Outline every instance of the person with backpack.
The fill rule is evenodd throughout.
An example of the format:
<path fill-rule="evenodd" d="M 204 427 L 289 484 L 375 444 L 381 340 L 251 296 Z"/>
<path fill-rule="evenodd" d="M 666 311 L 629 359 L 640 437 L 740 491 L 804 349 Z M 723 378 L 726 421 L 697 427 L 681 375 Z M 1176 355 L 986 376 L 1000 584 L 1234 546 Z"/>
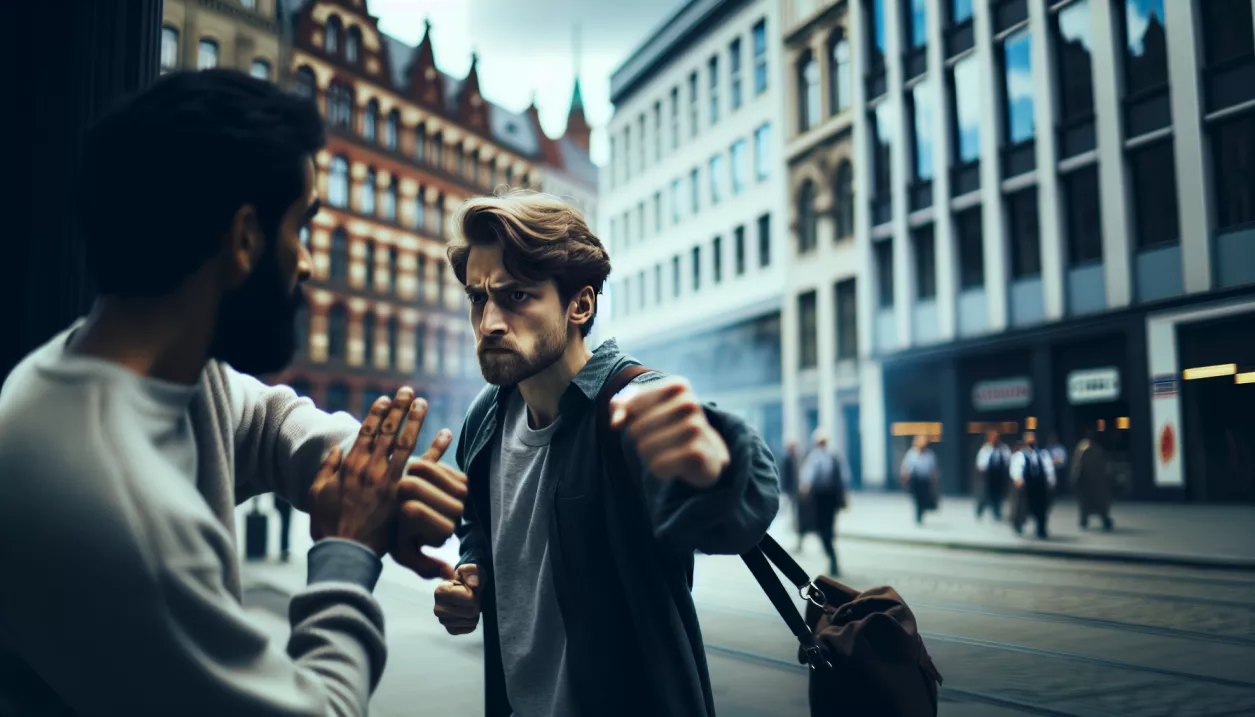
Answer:
<path fill-rule="evenodd" d="M 917 435 L 912 447 L 905 456 L 900 469 L 900 478 L 904 487 L 909 491 L 913 499 L 917 524 L 921 525 L 925 512 L 936 509 L 936 496 L 938 477 L 936 456 L 930 448 L 927 436 Z"/>
<path fill-rule="evenodd" d="M 1035 520 L 1037 538 L 1044 539 L 1048 537 L 1047 523 L 1051 497 L 1055 484 L 1054 460 L 1050 451 L 1039 447 L 1036 441 L 1036 432 L 1026 431 L 1023 437 L 1024 444 L 1022 449 L 1013 456 L 1009 470 L 1011 479 L 1022 494 L 1027 515 L 1019 514 L 1013 522 L 1013 528 L 1017 534 L 1022 533 L 1024 524 L 1029 515 Z"/>
<path fill-rule="evenodd" d="M 470 489 L 459 534 L 461 558 L 454 577 L 436 588 L 434 613 L 450 634 L 468 634 L 483 621 L 486 716 L 493 717 L 548 715 L 646 715 L 700 717 L 715 714 L 702 638 L 691 594 L 695 552 L 739 555 L 762 541 L 779 508 L 777 464 L 763 440 L 741 418 L 699 402 L 686 381 L 644 369 L 609 339 L 592 351 L 585 345 L 611 265 L 608 253 L 577 211 L 556 197 L 527 191 L 469 200 L 459 211 L 448 253 L 451 268 L 467 294 L 480 369 L 488 384 L 468 409 L 456 455 Z"/>
<path fill-rule="evenodd" d="M 799 496 L 813 503 L 815 527 L 829 561 L 829 575 L 835 577 L 839 575 L 837 558 L 835 550 L 836 521 L 838 513 L 846 504 L 846 490 L 840 457 L 828 447 L 827 435 L 821 429 L 816 429 L 813 436 L 813 447 L 808 453 L 803 465 L 799 485 Z"/>
<path fill-rule="evenodd" d="M 1010 448 L 1001 441 L 997 430 L 989 430 L 986 435 L 987 440 L 978 453 L 976 459 L 976 466 L 978 473 L 982 478 L 981 492 L 977 500 L 976 517 L 980 521 L 986 507 L 990 509 L 995 521 L 1000 522 L 1002 518 L 1002 506 L 1007 485 L 1010 479 L 1009 470 L 1012 454 Z"/>

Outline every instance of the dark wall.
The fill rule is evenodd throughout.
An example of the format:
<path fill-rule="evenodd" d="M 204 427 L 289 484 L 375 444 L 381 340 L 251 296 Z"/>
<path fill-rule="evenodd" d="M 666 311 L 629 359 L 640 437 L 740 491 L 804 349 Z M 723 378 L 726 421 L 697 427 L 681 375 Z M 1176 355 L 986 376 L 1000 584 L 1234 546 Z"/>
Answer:
<path fill-rule="evenodd" d="M 147 85 L 157 76 L 162 0 L 94 0 L 82 2 L 25 2 L 6 5 L 6 25 L 11 28 L 26 28 L 38 38 L 38 52 L 7 64 L 21 70 L 10 74 L 16 85 L 6 95 L 18 124 L 12 131 L 10 149 L 17 157 L 9 190 L 2 193 L 7 224 L 3 253 L 3 282 L 4 340 L 0 342 L 0 376 L 6 376 L 20 358 L 89 309 L 91 298 L 74 214 L 75 194 L 73 183 L 87 126 L 121 96 Z M 25 42 L 4 43 L 10 48 L 29 48 Z M 119 221 L 125 221 L 126 208 L 119 208 Z"/>

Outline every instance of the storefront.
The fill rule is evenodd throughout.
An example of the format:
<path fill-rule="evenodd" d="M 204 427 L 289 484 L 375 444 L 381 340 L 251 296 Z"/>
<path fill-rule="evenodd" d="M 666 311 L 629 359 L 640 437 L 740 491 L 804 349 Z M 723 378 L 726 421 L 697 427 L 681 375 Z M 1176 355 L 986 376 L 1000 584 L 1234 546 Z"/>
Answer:
<path fill-rule="evenodd" d="M 943 493 L 959 493 L 964 490 L 947 458 L 954 448 L 953 425 L 947 425 L 947 410 L 953 403 L 953 380 L 945 380 L 953 375 L 953 362 L 949 360 L 940 361 L 906 362 L 886 367 L 884 376 L 885 396 L 887 474 L 889 478 L 885 487 L 890 490 L 902 489 L 899 480 L 903 461 L 917 436 L 925 436 L 937 457 L 940 483 Z"/>

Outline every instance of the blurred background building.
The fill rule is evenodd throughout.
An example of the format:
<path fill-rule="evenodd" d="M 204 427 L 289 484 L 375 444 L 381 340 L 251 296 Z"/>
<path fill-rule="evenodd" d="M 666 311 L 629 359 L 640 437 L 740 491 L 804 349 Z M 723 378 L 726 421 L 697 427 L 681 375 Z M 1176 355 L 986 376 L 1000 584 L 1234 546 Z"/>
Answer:
<path fill-rule="evenodd" d="M 193 70 L 220 67 L 238 69 L 263 79 L 279 81 L 287 59 L 286 44 L 282 40 L 282 33 L 280 0 L 163 0 L 160 48 L 160 73 L 183 69 Z"/>
<path fill-rule="evenodd" d="M 685 375 L 702 396 L 746 417 L 776 449 L 782 440 L 780 297 L 785 285 L 783 204 L 785 180 L 781 159 L 781 56 L 779 4 L 765 0 L 689 0 L 663 21 L 630 55 L 610 79 L 615 112 L 609 124 L 611 159 L 603 170 L 600 208 L 603 237 L 608 238 L 614 265 L 608 303 L 611 332 L 622 346 L 648 366 Z"/>

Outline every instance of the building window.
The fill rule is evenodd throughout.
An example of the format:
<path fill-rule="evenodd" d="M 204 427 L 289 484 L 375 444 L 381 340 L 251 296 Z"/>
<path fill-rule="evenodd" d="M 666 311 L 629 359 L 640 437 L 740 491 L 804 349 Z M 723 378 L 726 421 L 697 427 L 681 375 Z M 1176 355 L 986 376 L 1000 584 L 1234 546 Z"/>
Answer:
<path fill-rule="evenodd" d="M 328 54 L 336 54 L 339 49 L 339 38 L 343 27 L 341 19 L 336 15 L 331 15 L 327 22 L 324 32 L 324 51 Z"/>
<path fill-rule="evenodd" d="M 385 127 L 384 143 L 387 148 L 394 151 L 397 149 L 398 136 L 400 120 L 399 113 L 395 108 L 389 113 Z"/>
<path fill-rule="evenodd" d="M 837 340 L 836 355 L 839 360 L 844 360 L 857 358 L 858 352 L 858 332 L 857 309 L 856 280 L 851 278 L 836 283 L 834 287 L 835 313 L 837 318 L 836 335 Z"/>
<path fill-rule="evenodd" d="M 377 127 L 379 108 L 377 100 L 371 99 L 367 104 L 363 113 L 362 130 L 363 137 L 368 141 L 373 142 L 377 140 Z"/>
<path fill-rule="evenodd" d="M 799 344 L 799 369 L 804 370 L 817 367 L 818 362 L 817 317 L 817 292 L 813 290 L 798 295 Z"/>
<path fill-rule="evenodd" d="M 910 6 L 910 12 L 905 15 L 908 27 L 907 37 L 911 48 L 921 48 L 927 45 L 927 31 L 926 0 L 909 0 Z"/>
<path fill-rule="evenodd" d="M 746 155 L 747 145 L 746 140 L 740 139 L 731 145 L 730 151 L 731 159 L 731 192 L 733 196 L 741 194 L 744 190 L 746 183 L 745 170 Z"/>
<path fill-rule="evenodd" d="M 434 165 L 442 169 L 444 168 L 444 146 L 442 133 L 437 132 L 432 139 L 432 156 L 431 160 Z M 510 168 L 507 168 L 506 183 L 510 184 Z"/>
<path fill-rule="evenodd" d="M 348 206 L 349 194 L 349 167 L 347 159 L 341 156 L 336 156 L 331 160 L 328 181 L 328 203 L 332 206 L 338 208 L 344 208 Z"/>
<path fill-rule="evenodd" d="M 1035 132 L 1033 85 L 1031 71 L 1031 33 L 1027 28 L 1017 32 L 1006 39 L 1003 49 L 1003 65 L 1006 112 L 1007 141 L 1013 146 L 1034 138 Z"/>
<path fill-rule="evenodd" d="M 984 282 L 983 262 L 982 216 L 980 207 L 976 206 L 956 214 L 954 218 L 958 253 L 960 290 L 974 289 L 982 287 Z"/>
<path fill-rule="evenodd" d="M 398 181 L 397 176 L 393 175 L 385 192 L 382 210 L 382 215 L 385 220 L 396 222 L 396 215 L 398 196 Z"/>
<path fill-rule="evenodd" d="M 752 30 L 754 59 L 754 78 L 755 94 L 759 95 L 766 91 L 768 85 L 767 56 L 766 19 L 756 23 Z"/>
<path fill-rule="evenodd" d="M 700 288 L 701 280 L 701 246 L 695 246 L 691 249 L 692 285 L 692 290 L 695 294 Z"/>
<path fill-rule="evenodd" d="M 681 277 L 680 256 L 675 254 L 672 259 L 672 279 L 673 297 L 679 297 L 681 289 Z"/>
<path fill-rule="evenodd" d="M 670 96 L 671 116 L 671 146 L 672 150 L 678 149 L 681 132 L 680 125 L 680 114 L 679 105 L 680 101 L 679 94 L 679 87 L 672 87 Z"/>
<path fill-rule="evenodd" d="M 896 133 L 891 108 L 889 102 L 881 102 L 876 109 L 872 118 L 874 123 L 876 142 L 874 146 L 873 171 L 873 177 L 876 201 L 890 202 L 892 183 L 892 170 L 891 161 L 893 136 Z"/>
<path fill-rule="evenodd" d="M 370 367 L 373 363 L 375 345 L 375 328 L 376 318 L 373 312 L 367 312 L 362 319 L 363 353 L 363 364 Z"/>
<path fill-rule="evenodd" d="M 630 242 L 632 236 L 631 225 L 631 215 L 630 211 L 625 211 L 623 214 L 622 219 L 624 234 L 624 245 L 627 246 Z"/>
<path fill-rule="evenodd" d="M 373 168 L 368 168 L 364 180 L 361 192 L 359 204 L 360 210 L 362 214 L 373 215 L 376 211 L 377 174 Z"/>
<path fill-rule="evenodd" d="M 717 124 L 719 117 L 719 84 L 718 55 L 711 57 L 708 62 L 709 104 L 710 125 Z"/>
<path fill-rule="evenodd" d="M 799 132 L 805 132 L 819 124 L 820 120 L 820 73 L 817 61 L 811 53 L 807 52 L 802 57 L 798 65 L 798 93 L 800 105 L 798 109 L 799 121 Z"/>
<path fill-rule="evenodd" d="M 950 20 L 953 25 L 958 25 L 968 21 L 972 18 L 972 0 L 949 0 L 950 10 Z"/>
<path fill-rule="evenodd" d="M 1143 248 L 1176 242 L 1179 238 L 1178 209 L 1176 190 L 1175 163 L 1173 155 L 1173 142 L 1165 141 L 1130 152 L 1130 166 L 1133 188 L 1136 218 L 1137 246 Z"/>
<path fill-rule="evenodd" d="M 936 280 L 935 244 L 933 226 L 931 224 L 914 229 L 911 234 L 914 251 L 916 297 L 922 301 L 934 299 L 937 291 Z"/>
<path fill-rule="evenodd" d="M 654 231 L 656 235 L 661 233 L 663 229 L 662 198 L 662 192 L 654 192 L 653 201 Z"/>
<path fill-rule="evenodd" d="M 695 138 L 697 136 L 699 127 L 699 105 L 698 98 L 699 80 L 698 73 L 695 71 L 690 74 L 689 79 L 690 128 L 690 136 Z"/>
<path fill-rule="evenodd" d="M 349 30 L 346 37 L 345 53 L 345 57 L 348 62 L 354 65 L 358 63 L 362 36 L 360 30 L 357 26 L 353 26 Z"/>
<path fill-rule="evenodd" d="M 662 119 L 662 105 L 661 101 L 656 101 L 654 105 L 654 124 L 653 139 L 655 162 L 661 161 L 662 155 L 662 138 L 663 134 Z"/>
<path fill-rule="evenodd" d="M 700 190 L 699 169 L 695 168 L 690 171 L 690 211 L 692 216 L 696 216 L 699 211 L 700 206 L 699 201 Z"/>
<path fill-rule="evenodd" d="M 425 161 L 426 157 L 427 141 L 425 124 L 420 124 L 416 127 L 415 134 L 415 157 L 417 161 L 421 162 Z"/>
<path fill-rule="evenodd" d="M 639 169 L 643 172 L 646 166 L 646 117 L 643 112 L 638 119 L 638 143 Z"/>
<path fill-rule="evenodd" d="M 877 289 L 878 309 L 891 309 L 894 304 L 894 280 L 892 239 L 886 239 L 874 243 L 874 256 L 877 279 Z"/>
<path fill-rule="evenodd" d="M 328 356 L 332 359 L 344 359 L 347 353 L 347 311 L 343 304 L 336 304 L 328 311 Z"/>
<path fill-rule="evenodd" d="M 855 230 L 854 220 L 855 206 L 853 194 L 853 173 L 851 163 L 843 159 L 837 169 L 835 180 L 835 196 L 833 209 L 836 237 L 840 239 L 852 236 Z"/>
<path fill-rule="evenodd" d="M 671 186 L 671 195 L 670 199 L 673 224 L 677 224 L 681 221 L 682 215 L 681 181 L 677 179 L 672 181 Z"/>
<path fill-rule="evenodd" d="M 1255 27 L 1252 23 L 1252 7 L 1250 1 L 1236 0 L 1208 0 L 1201 5 L 1203 33 L 1202 44 L 1206 69 L 1214 71 L 1222 71 L 1234 66 L 1249 63 L 1255 55 Z"/>
<path fill-rule="evenodd" d="M 342 83 L 335 82 L 330 85 L 327 94 L 327 110 L 328 120 L 332 125 L 347 128 L 351 127 L 352 119 L 352 105 L 353 101 L 351 89 Z"/>
<path fill-rule="evenodd" d="M 646 284 L 646 274 L 643 269 L 638 272 L 637 277 L 638 308 L 642 310 L 645 308 L 646 304 L 647 289 Z"/>
<path fill-rule="evenodd" d="M 976 162 L 980 156 L 980 101 L 982 95 L 978 62 L 974 53 L 956 63 L 952 72 L 951 101 L 954 113 L 955 148 L 956 162 L 961 165 Z"/>
<path fill-rule="evenodd" d="M 264 80 L 270 80 L 271 76 L 271 66 L 268 60 L 259 58 L 252 61 L 250 68 L 250 73 L 252 77 Z"/>
<path fill-rule="evenodd" d="M 295 76 L 294 88 L 297 95 L 308 99 L 313 99 L 315 95 L 316 80 L 312 69 L 307 66 L 302 66 L 296 71 Z"/>
<path fill-rule="evenodd" d="M 1124 0 L 1125 10 L 1124 14 L 1126 91 L 1128 96 L 1135 97 L 1147 92 L 1168 86 L 1168 73 L 1166 35 L 1164 20 L 1164 0 Z"/>
<path fill-rule="evenodd" d="M 213 40 L 202 38 L 199 43 L 197 68 L 200 70 L 211 69 L 218 67 L 219 61 L 219 47 L 217 42 Z"/>
<path fill-rule="evenodd" d="M 436 229 L 435 233 L 437 238 L 444 240 L 445 238 L 446 219 L 445 214 L 445 198 L 443 194 L 438 194 L 434 209 L 435 215 Z"/>
<path fill-rule="evenodd" d="M 914 141 L 913 167 L 914 179 L 921 181 L 930 181 L 934 175 L 933 150 L 934 146 L 933 131 L 933 102 L 931 90 L 931 80 L 925 79 L 914 86 L 911 92 L 911 103 L 914 115 L 913 129 Z"/>
<path fill-rule="evenodd" d="M 1092 35 L 1089 0 L 1081 0 L 1064 8 L 1055 16 L 1055 27 L 1059 77 L 1060 118 L 1065 126 L 1080 121 L 1092 119 L 1094 112 L 1092 77 Z"/>
<path fill-rule="evenodd" d="M 329 257 L 329 280 L 345 281 L 348 275 L 349 254 L 347 232 L 342 228 L 336 228 L 332 235 Z"/>
<path fill-rule="evenodd" d="M 736 276 L 743 276 L 746 270 L 746 251 L 745 228 L 743 224 L 735 228 L 734 233 L 734 270 Z"/>
<path fill-rule="evenodd" d="M 1211 130 L 1212 165 L 1214 169 L 1217 230 L 1255 222 L 1255 113 L 1248 113 L 1243 116 L 1217 124 Z"/>
<path fill-rule="evenodd" d="M 799 254 L 804 254 L 813 250 L 817 244 L 817 218 L 814 210 L 815 190 L 813 181 L 805 180 L 799 190 L 797 197 L 797 237 Z"/>
<path fill-rule="evenodd" d="M 759 259 L 759 265 L 761 269 L 769 266 L 771 261 L 771 243 L 770 220 L 770 214 L 762 214 L 757 220 Z"/>
<path fill-rule="evenodd" d="M 722 180 L 724 171 L 723 162 L 724 159 L 722 153 L 712 157 L 709 161 L 709 179 L 711 199 L 711 205 L 717 204 L 721 201 L 722 193 Z"/>
<path fill-rule="evenodd" d="M 425 371 L 426 357 L 426 335 L 427 331 L 425 326 L 421 324 L 416 327 L 415 334 L 415 364 L 416 370 L 421 372 Z"/>
<path fill-rule="evenodd" d="M 742 55 L 741 41 L 739 37 L 730 43 L 729 52 L 730 78 L 730 108 L 733 112 L 742 105 L 742 81 L 741 77 Z"/>
<path fill-rule="evenodd" d="M 770 169 L 770 145 L 771 137 L 770 124 L 764 124 L 755 129 L 754 140 L 754 160 L 756 181 L 763 182 L 769 177 Z"/>
<path fill-rule="evenodd" d="M 1068 260 L 1072 266 L 1102 260 L 1103 255 L 1100 201 L 1100 191 L 1097 165 L 1091 165 L 1062 177 L 1067 225 Z"/>
<path fill-rule="evenodd" d="M 663 299 L 663 273 L 662 262 L 655 263 L 653 275 L 654 297 L 654 305 L 660 305 Z"/>
<path fill-rule="evenodd" d="M 369 239 L 364 241 L 365 248 L 364 255 L 364 289 L 369 292 L 375 292 L 376 271 L 375 242 Z"/>
<path fill-rule="evenodd" d="M 870 0 L 871 10 L 867 15 L 867 21 L 870 27 L 868 35 L 875 39 L 870 48 L 871 53 L 870 62 L 872 72 L 879 72 L 884 70 L 887 51 L 886 36 L 885 0 Z"/>
<path fill-rule="evenodd" d="M 425 230 L 427 225 L 426 220 L 425 188 L 420 185 L 417 189 L 417 193 L 415 203 L 415 219 L 414 223 L 415 227 L 421 230 Z"/>
<path fill-rule="evenodd" d="M 624 128 L 623 141 L 623 153 L 624 157 L 623 166 L 623 178 L 626 182 L 631 176 L 631 128 L 630 124 Z"/>
<path fill-rule="evenodd" d="M 718 284 L 722 281 L 722 237 L 716 236 L 712 242 L 712 273 L 713 283 Z"/>
<path fill-rule="evenodd" d="M 843 29 L 839 28 L 835 33 L 829 48 L 830 78 L 830 110 L 832 114 L 839 114 L 850 107 L 852 100 L 852 84 L 851 55 L 850 46 Z"/>
<path fill-rule="evenodd" d="M 646 218 L 646 210 L 645 201 L 638 202 L 638 211 L 637 232 L 639 240 L 643 240 L 645 236 Z"/>
<path fill-rule="evenodd" d="M 345 412 L 349 412 L 349 389 L 346 385 L 337 382 L 327 386 L 325 393 L 326 402 L 323 408 L 327 413 Z"/>
<path fill-rule="evenodd" d="M 386 274 L 385 279 L 386 287 L 386 291 L 391 294 L 395 294 L 396 290 L 396 282 L 398 269 L 397 264 L 397 249 L 394 247 L 389 247 L 386 258 Z"/>
<path fill-rule="evenodd" d="M 162 28 L 161 38 L 160 59 L 160 68 L 163 73 L 176 69 L 178 65 L 179 45 L 179 31 L 173 27 L 167 25 Z"/>
<path fill-rule="evenodd" d="M 437 374 L 443 377 L 446 373 L 446 335 L 445 330 L 441 328 L 437 328 L 434 333 L 437 369 Z"/>
<path fill-rule="evenodd" d="M 1041 270 L 1040 242 L 1037 191 L 1037 187 L 1031 187 L 1007 196 L 1008 229 L 1010 234 L 1011 250 L 1011 271 L 1013 280 L 1040 276 Z"/>

